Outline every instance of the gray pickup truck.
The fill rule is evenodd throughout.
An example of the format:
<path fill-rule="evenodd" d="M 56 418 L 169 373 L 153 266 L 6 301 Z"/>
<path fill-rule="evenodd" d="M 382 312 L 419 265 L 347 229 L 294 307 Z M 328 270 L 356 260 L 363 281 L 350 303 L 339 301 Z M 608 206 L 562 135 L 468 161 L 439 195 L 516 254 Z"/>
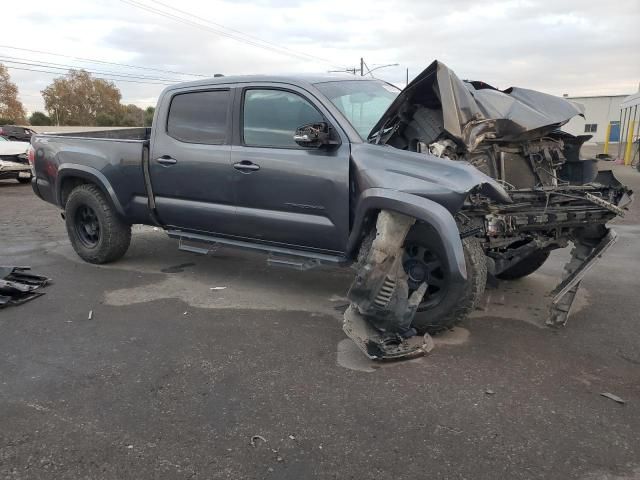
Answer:
<path fill-rule="evenodd" d="M 354 265 L 357 272 L 349 294 L 352 304 L 345 316 L 345 330 L 372 359 L 401 356 L 420 349 L 407 339 L 451 328 L 473 309 L 489 276 L 512 280 L 532 273 L 544 263 L 551 250 L 573 243 L 575 248 L 565 278 L 554 293 L 550 323 L 564 323 L 582 275 L 616 238 L 604 224 L 622 213 L 631 193 L 608 172 L 598 172 L 595 160 L 579 158 L 579 149 L 587 137 L 574 137 L 558 129 L 581 111 L 580 106 L 564 99 L 525 89 L 498 90 L 482 82 L 463 82 L 441 62 L 434 62 L 402 91 L 381 80 L 349 76 L 223 77 L 175 85 L 164 90 L 159 99 L 152 128 L 59 135 L 34 135 L 30 155 L 35 195 L 62 208 L 70 241 L 80 257 L 91 263 L 111 262 L 123 256 L 130 243 L 132 223 L 161 226 L 186 249 L 206 252 L 206 245 L 221 244 L 267 251 L 271 262 L 303 268 L 319 264 Z"/>

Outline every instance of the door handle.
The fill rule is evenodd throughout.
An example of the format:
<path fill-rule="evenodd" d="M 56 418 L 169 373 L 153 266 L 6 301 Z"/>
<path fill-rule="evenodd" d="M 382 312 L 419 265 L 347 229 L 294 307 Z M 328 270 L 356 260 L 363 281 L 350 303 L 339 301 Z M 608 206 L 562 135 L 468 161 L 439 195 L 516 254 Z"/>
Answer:
<path fill-rule="evenodd" d="M 247 160 L 242 161 L 234 164 L 233 167 L 243 173 L 249 173 L 253 171 L 256 171 L 260 169 L 260 166 L 252 162 Z"/>
<path fill-rule="evenodd" d="M 163 165 L 173 165 L 177 163 L 177 160 L 173 158 L 168 155 L 164 155 L 156 159 L 157 162 Z"/>

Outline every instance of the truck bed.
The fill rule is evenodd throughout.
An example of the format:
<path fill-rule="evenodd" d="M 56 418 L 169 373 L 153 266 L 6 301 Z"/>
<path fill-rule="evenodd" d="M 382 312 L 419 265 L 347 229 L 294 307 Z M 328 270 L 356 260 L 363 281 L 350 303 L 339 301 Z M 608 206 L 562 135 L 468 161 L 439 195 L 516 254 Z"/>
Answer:
<path fill-rule="evenodd" d="M 81 132 L 72 132 L 60 133 L 46 132 L 42 135 L 52 136 L 73 137 L 83 138 L 104 139 L 129 140 L 150 140 L 151 127 L 141 127 L 139 128 L 127 128 L 119 129 L 101 130 Z"/>
<path fill-rule="evenodd" d="M 87 181 L 98 185 L 112 201 L 119 213 L 135 222 L 142 223 L 148 222 L 147 200 L 143 169 L 143 159 L 147 157 L 150 132 L 150 128 L 137 128 L 56 134 L 39 134 L 34 136 L 31 142 L 35 152 L 34 167 L 36 180 L 32 184 L 35 193 L 44 200 L 62 206 L 64 196 L 67 192 L 65 185 L 69 182 Z"/>

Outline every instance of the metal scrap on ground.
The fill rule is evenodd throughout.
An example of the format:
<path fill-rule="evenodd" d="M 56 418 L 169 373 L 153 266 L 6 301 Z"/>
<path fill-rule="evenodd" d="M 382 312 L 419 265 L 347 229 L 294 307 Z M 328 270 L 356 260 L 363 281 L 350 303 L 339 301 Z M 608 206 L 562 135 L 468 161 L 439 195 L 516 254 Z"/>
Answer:
<path fill-rule="evenodd" d="M 0 266 L 0 308 L 12 305 L 19 305 L 45 294 L 42 292 L 36 292 L 36 290 L 46 285 L 51 280 L 46 277 L 27 273 L 31 267 L 21 266 Z"/>

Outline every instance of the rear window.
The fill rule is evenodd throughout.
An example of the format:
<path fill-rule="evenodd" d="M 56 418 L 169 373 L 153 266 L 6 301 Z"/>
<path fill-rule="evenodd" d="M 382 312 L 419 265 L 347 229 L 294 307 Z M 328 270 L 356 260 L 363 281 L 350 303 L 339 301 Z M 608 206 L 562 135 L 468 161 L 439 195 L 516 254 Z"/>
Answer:
<path fill-rule="evenodd" d="M 230 95 L 229 90 L 220 90 L 218 91 L 206 91 L 185 93 L 174 96 L 171 102 L 167 124 L 167 131 L 168 135 L 178 140 L 189 143 L 210 144 L 221 144 L 226 141 L 227 125 L 227 118 Z"/>

